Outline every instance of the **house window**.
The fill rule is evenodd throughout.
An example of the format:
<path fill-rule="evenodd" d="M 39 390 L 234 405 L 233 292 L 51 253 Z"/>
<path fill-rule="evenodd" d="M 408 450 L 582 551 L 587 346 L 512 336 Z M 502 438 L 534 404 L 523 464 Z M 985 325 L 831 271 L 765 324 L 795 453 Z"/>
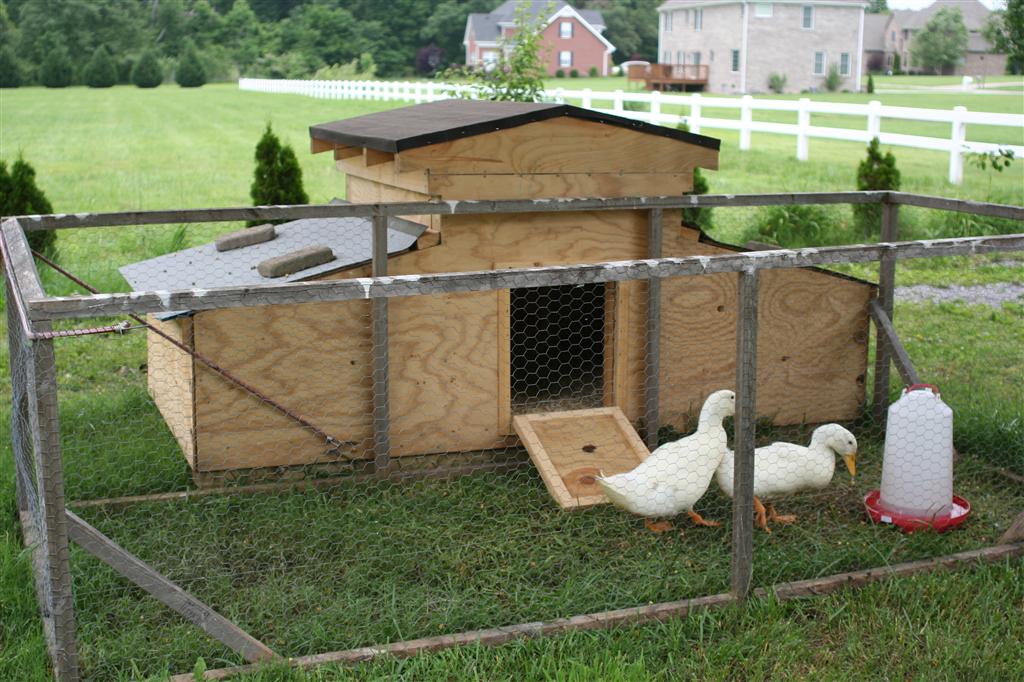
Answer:
<path fill-rule="evenodd" d="M 696 51 L 691 53 L 691 64 L 696 65 L 701 65 L 701 51 Z"/>
<path fill-rule="evenodd" d="M 814 57 L 814 75 L 824 75 L 826 63 L 826 57 L 825 52 L 815 52 Z"/>
<path fill-rule="evenodd" d="M 714 50 L 710 50 L 709 53 L 709 62 L 714 62 Z"/>
<path fill-rule="evenodd" d="M 807 29 L 813 29 L 813 6 L 804 6 L 802 9 L 802 28 Z"/>
<path fill-rule="evenodd" d="M 702 29 L 703 9 L 695 9 L 694 12 L 694 21 L 693 26 L 696 31 L 701 31 Z"/>
<path fill-rule="evenodd" d="M 733 49 L 731 55 L 731 72 L 738 72 L 740 64 L 740 50 Z"/>
<path fill-rule="evenodd" d="M 757 3 L 755 6 L 755 16 L 762 18 L 768 18 L 772 17 L 773 11 L 773 5 L 770 3 Z"/>
<path fill-rule="evenodd" d="M 565 39 L 571 39 L 573 36 L 573 23 L 566 21 L 560 23 L 560 38 Z"/>
<path fill-rule="evenodd" d="M 567 68 L 572 66 L 572 51 L 562 50 L 559 54 L 559 66 L 563 68 Z"/>
<path fill-rule="evenodd" d="M 839 70 L 841 75 L 846 76 L 850 75 L 850 53 L 841 53 L 840 60 L 840 68 Z"/>
<path fill-rule="evenodd" d="M 683 50 L 677 50 L 676 55 L 676 64 L 685 64 L 685 55 Z"/>
<path fill-rule="evenodd" d="M 669 11 L 664 13 L 664 30 L 667 32 L 673 32 L 673 20 L 672 22 L 674 12 Z"/>
<path fill-rule="evenodd" d="M 671 60 L 671 52 L 667 51 L 663 53 L 662 58 L 662 63 L 667 64 L 669 64 Z"/>

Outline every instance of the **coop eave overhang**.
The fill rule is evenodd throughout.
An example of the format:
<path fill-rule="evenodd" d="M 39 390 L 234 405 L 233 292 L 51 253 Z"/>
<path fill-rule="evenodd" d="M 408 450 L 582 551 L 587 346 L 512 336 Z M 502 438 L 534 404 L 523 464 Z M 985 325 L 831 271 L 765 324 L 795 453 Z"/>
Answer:
<path fill-rule="evenodd" d="M 451 99 L 405 107 L 311 126 L 309 130 L 311 139 L 334 145 L 367 148 L 388 153 L 396 153 L 473 136 L 486 134 L 559 117 L 569 117 L 628 129 L 640 133 L 658 136 L 718 151 L 721 143 L 719 139 L 582 108 L 567 104 L 504 102 Z"/>

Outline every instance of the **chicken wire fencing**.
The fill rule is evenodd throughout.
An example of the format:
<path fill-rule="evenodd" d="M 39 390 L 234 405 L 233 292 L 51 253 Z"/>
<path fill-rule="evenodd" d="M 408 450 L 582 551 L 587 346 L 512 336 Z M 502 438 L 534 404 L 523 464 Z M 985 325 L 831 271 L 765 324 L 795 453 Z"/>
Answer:
<path fill-rule="evenodd" d="M 548 210 L 643 210 L 649 259 L 547 267 L 542 257 L 494 258 L 493 269 L 461 273 L 437 269 L 431 260 L 445 248 L 399 214 L 533 210 L 517 204 L 326 206 L 77 217 L 90 225 L 296 218 L 270 230 L 275 238 L 221 251 L 214 242 L 184 250 L 174 227 L 105 228 L 102 239 L 124 228 L 174 250 L 133 263 L 64 274 L 29 255 L 21 226 L 8 220 L 3 231 L 12 398 L 11 438 L 18 513 L 32 557 L 42 618 L 58 678 L 93 679 L 186 672 L 200 656 L 212 667 L 336 652 L 333 660 L 359 660 L 369 646 L 418 640 L 389 650 L 400 655 L 425 648 L 610 624 L 666 613 L 742 597 L 752 589 L 987 547 L 1024 507 L 1020 371 L 1024 364 L 1020 301 L 990 308 L 893 300 L 895 263 L 907 258 L 964 257 L 964 276 L 1024 248 L 1024 235 L 894 243 L 897 201 L 1020 219 L 1020 209 L 882 193 L 701 199 L 715 206 L 884 201 L 883 245 L 741 252 L 704 240 L 680 246 L 677 208 L 691 200 L 565 201 Z M 894 517 L 924 524 L 962 517 L 965 499 L 973 505 L 966 524 L 952 532 L 903 534 L 888 526 Z M 299 275 L 271 270 L 303 249 Z M 335 260 L 316 264 L 315 246 L 325 243 Z M 880 514 L 877 525 L 866 514 L 866 499 Z M 251 248 L 260 258 L 236 259 Z"/>

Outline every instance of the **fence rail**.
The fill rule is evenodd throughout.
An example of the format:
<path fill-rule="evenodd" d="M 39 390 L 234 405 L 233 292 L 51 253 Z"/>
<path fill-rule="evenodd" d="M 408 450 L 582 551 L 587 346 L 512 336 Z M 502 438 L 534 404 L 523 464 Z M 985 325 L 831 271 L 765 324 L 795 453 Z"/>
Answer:
<path fill-rule="evenodd" d="M 685 121 L 696 134 L 705 128 L 740 131 L 740 150 L 750 149 L 752 132 L 796 136 L 796 159 L 809 159 L 809 138 L 831 139 L 866 143 L 876 136 L 884 144 L 947 152 L 949 156 L 948 180 L 954 184 L 962 184 L 964 154 L 1011 150 L 1016 157 L 1024 155 L 1024 145 L 971 141 L 967 139 L 967 125 L 981 125 L 1011 128 L 1019 138 L 1024 125 L 1024 115 L 973 111 L 960 105 L 950 110 L 889 106 L 876 100 L 863 104 L 814 101 L 804 97 L 796 101 L 759 99 L 746 95 L 739 98 L 704 96 L 698 93 L 668 94 L 656 91 L 642 92 L 575 90 L 558 88 L 544 92 L 545 100 L 576 103 L 584 108 L 652 123 L 674 125 Z M 302 95 L 316 98 L 387 101 L 421 103 L 473 94 L 471 86 L 435 82 L 283 80 L 240 78 L 238 88 L 250 91 Z M 882 119 L 924 121 L 950 124 L 950 137 L 941 138 L 880 131 Z M 865 119 L 865 128 L 842 128 L 811 125 L 811 114 L 852 116 Z M 798 115 L 796 124 L 753 120 L 755 111 L 789 112 Z M 739 110 L 739 119 L 704 116 L 705 108 Z M 686 107 L 685 113 L 664 112 L 662 107 Z M 639 105 L 642 109 L 627 108 L 627 102 Z"/>

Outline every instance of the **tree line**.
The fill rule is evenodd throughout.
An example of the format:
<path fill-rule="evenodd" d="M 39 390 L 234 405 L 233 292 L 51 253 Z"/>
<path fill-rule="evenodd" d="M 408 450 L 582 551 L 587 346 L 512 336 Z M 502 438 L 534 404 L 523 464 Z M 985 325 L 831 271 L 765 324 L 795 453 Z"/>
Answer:
<path fill-rule="evenodd" d="M 144 59 L 149 82 L 156 78 L 176 78 L 184 60 L 193 58 L 200 66 L 204 80 L 230 80 L 240 76 L 285 78 L 429 75 L 464 60 L 463 38 L 468 13 L 492 11 L 502 0 L 222 0 L 0 0 L 0 80 L 5 85 L 45 83 L 90 84 L 90 61 L 105 76 L 100 81 L 130 82 Z M 619 61 L 634 58 L 656 61 L 659 0 L 577 0 L 575 7 L 601 10 L 607 25 L 605 35 L 618 49 L 614 56 Z"/>

